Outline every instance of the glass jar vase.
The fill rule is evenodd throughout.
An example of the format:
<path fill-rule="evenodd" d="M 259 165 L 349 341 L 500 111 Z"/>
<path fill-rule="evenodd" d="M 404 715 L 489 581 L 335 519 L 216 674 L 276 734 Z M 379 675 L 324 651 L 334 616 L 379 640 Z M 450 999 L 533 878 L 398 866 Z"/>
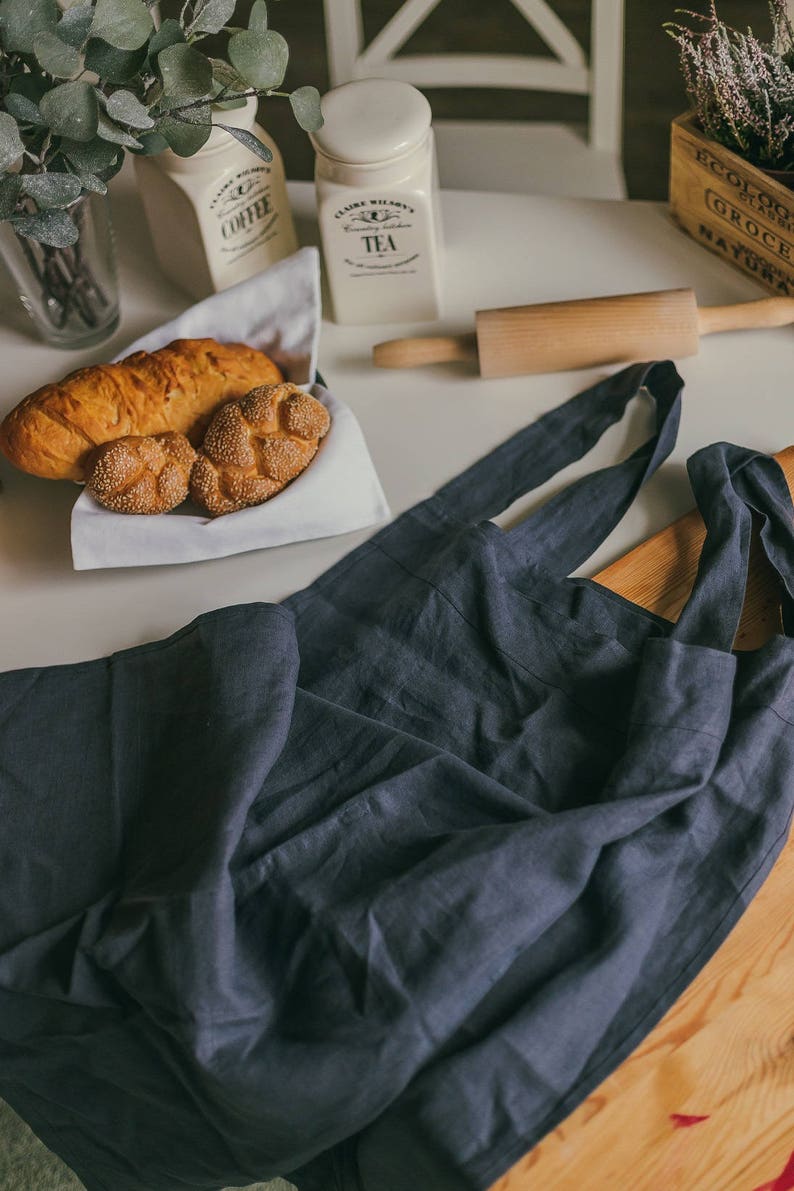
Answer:
<path fill-rule="evenodd" d="M 79 232 L 79 238 L 74 245 L 63 248 L 46 245 L 17 234 L 10 222 L 0 222 L 0 252 L 14 282 L 20 299 L 42 338 L 51 345 L 69 350 L 98 343 L 110 336 L 118 326 L 119 307 L 113 235 L 107 196 L 91 193 L 77 198 L 67 209 Z"/>

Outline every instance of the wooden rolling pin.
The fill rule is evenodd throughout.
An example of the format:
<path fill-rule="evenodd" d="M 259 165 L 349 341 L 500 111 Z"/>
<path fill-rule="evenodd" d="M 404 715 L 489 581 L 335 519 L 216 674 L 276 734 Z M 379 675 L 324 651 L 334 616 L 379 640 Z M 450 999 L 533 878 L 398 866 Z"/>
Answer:
<path fill-rule="evenodd" d="M 375 365 L 386 368 L 405 368 L 440 362 L 479 360 L 480 376 L 491 377 L 550 372 L 642 360 L 685 357 L 697 354 L 700 336 L 716 332 L 785 325 L 794 322 L 794 298 L 774 297 L 728 306 L 698 308 L 693 290 L 682 289 L 511 307 L 476 312 L 476 333 L 432 338 L 397 339 L 377 344 L 372 351 Z"/>

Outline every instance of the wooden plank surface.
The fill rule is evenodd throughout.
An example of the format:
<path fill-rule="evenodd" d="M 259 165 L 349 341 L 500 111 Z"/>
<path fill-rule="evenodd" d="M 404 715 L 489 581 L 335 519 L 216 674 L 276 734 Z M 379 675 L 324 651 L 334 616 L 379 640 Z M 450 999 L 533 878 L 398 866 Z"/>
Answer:
<path fill-rule="evenodd" d="M 492 1187 L 491 1191 L 732 1191 L 788 1191 L 794 1187 L 794 839 L 792 835 L 764 885 L 728 939 L 642 1044 L 560 1125 Z M 698 512 L 689 513 L 594 577 L 630 600 L 674 621 L 693 585 L 704 528 Z M 755 548 L 736 648 L 754 648 L 780 629 L 779 585 Z M 794 492 L 794 446 L 776 455 Z"/>

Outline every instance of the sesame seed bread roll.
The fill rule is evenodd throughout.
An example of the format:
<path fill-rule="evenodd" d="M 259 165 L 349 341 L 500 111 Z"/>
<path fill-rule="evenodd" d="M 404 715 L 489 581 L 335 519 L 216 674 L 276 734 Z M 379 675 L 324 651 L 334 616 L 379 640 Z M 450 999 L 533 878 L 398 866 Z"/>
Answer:
<path fill-rule="evenodd" d="M 196 446 L 212 415 L 223 402 L 241 397 L 256 385 L 278 383 L 284 377 L 269 356 L 243 344 L 222 344 L 208 338 L 177 340 L 153 353 L 135 352 L 117 364 L 98 365 L 77 370 L 58 383 L 44 386 L 22 400 L 7 416 L 0 427 L 0 448 L 16 467 L 42 478 L 84 480 L 86 464 L 92 451 L 102 443 L 131 435 L 146 436 L 171 431 L 186 434 Z"/>
<path fill-rule="evenodd" d="M 194 501 L 214 517 L 263 503 L 277 493 L 300 474 L 310 463 L 330 425 L 330 416 L 324 405 L 295 385 L 285 384 L 260 386 L 240 400 L 226 404 L 216 413 L 209 426 L 191 473 L 190 494 Z"/>
<path fill-rule="evenodd" d="M 127 436 L 101 445 L 91 454 L 86 479 L 86 487 L 98 502 L 110 510 L 123 513 L 150 515 L 170 511 L 187 499 L 190 472 L 197 455 L 186 436 L 175 432 L 165 432 L 154 436 Z"/>

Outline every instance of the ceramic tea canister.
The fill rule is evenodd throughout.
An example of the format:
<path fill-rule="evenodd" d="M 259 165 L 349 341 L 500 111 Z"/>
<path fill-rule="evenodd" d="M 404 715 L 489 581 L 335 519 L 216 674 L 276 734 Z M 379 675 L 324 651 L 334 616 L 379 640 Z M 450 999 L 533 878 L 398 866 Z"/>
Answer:
<path fill-rule="evenodd" d="M 257 99 L 251 96 L 244 107 L 218 112 L 216 120 L 252 131 L 272 152 L 272 161 L 266 163 L 224 129 L 214 127 L 206 144 L 192 157 L 181 157 L 169 150 L 157 155 L 135 158 L 136 173 L 158 261 L 165 274 L 198 300 L 243 280 L 296 251 L 297 242 L 288 200 L 281 154 L 269 134 L 256 123 Z"/>
<path fill-rule="evenodd" d="M 337 323 L 369 323 L 433 320 L 441 313 L 441 235 L 437 172 L 430 106 L 423 94 L 407 83 L 383 79 L 365 79 L 344 84 L 328 92 L 322 99 L 323 127 L 311 136 L 316 150 L 316 183 L 318 216 L 327 276 Z"/>

